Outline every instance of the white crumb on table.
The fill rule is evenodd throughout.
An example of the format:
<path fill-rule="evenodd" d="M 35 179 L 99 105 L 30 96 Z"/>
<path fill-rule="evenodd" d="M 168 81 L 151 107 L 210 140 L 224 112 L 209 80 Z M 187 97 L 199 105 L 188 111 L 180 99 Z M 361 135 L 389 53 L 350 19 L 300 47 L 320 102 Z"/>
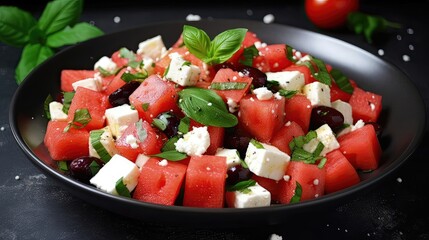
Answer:
<path fill-rule="evenodd" d="M 202 18 L 198 15 L 193 14 L 189 14 L 186 16 L 186 20 L 189 21 L 200 21 L 201 19 Z"/>
<path fill-rule="evenodd" d="M 20 178 L 19 174 L 18 176 L 17 174 L 15 177 L 15 180 L 19 180 Z"/>
<path fill-rule="evenodd" d="M 263 17 L 263 22 L 267 24 L 274 22 L 275 18 L 273 14 L 268 14 Z"/>
<path fill-rule="evenodd" d="M 118 16 L 115 16 L 113 19 L 113 20 L 115 23 L 119 23 L 121 20 L 122 19 Z"/>
<path fill-rule="evenodd" d="M 269 239 L 270 240 L 282 240 L 283 239 L 282 236 L 278 235 L 274 233 L 272 234 L 271 235 Z"/>

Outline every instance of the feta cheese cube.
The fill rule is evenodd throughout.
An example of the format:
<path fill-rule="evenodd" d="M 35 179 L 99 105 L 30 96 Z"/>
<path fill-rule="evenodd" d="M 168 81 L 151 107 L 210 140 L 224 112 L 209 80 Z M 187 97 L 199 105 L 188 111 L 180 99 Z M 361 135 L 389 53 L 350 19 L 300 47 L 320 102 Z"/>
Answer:
<path fill-rule="evenodd" d="M 142 55 L 146 57 L 148 57 L 155 61 L 156 61 L 161 58 L 162 54 L 166 52 L 166 48 L 163 42 L 161 35 L 154 36 L 156 37 L 151 38 L 139 43 L 138 46 L 137 54 Z"/>
<path fill-rule="evenodd" d="M 49 103 L 49 111 L 51 118 L 51 120 L 65 121 L 68 119 L 68 115 L 62 111 L 63 106 L 64 105 L 58 102 L 54 101 Z"/>
<path fill-rule="evenodd" d="M 138 166 L 136 167 L 139 167 L 140 170 L 146 163 L 150 158 L 149 156 L 143 154 L 139 154 L 137 157 L 135 164 Z"/>
<path fill-rule="evenodd" d="M 187 133 L 175 143 L 175 147 L 177 151 L 184 153 L 185 153 L 189 156 L 200 156 L 205 153 L 208 148 L 210 144 L 210 136 L 206 125 L 203 127 L 194 127 L 192 131 L 190 131 Z"/>
<path fill-rule="evenodd" d="M 108 126 L 109 126 L 113 136 L 117 137 L 117 138 L 121 136 L 123 132 L 131 123 L 135 123 L 139 120 L 138 111 L 134 109 L 131 109 L 131 105 L 125 104 L 123 105 L 107 109 L 105 112 L 105 116 L 107 120 Z"/>
<path fill-rule="evenodd" d="M 344 118 L 344 123 L 347 124 L 351 125 L 353 124 L 352 109 L 351 105 L 349 103 L 339 100 L 337 100 L 331 103 L 332 107 L 342 113 L 342 114 Z"/>
<path fill-rule="evenodd" d="M 356 130 L 364 126 L 365 124 L 365 122 L 361 119 L 359 119 L 353 126 L 353 124 L 345 128 L 338 133 L 337 136 L 338 137 L 340 136 Z"/>
<path fill-rule="evenodd" d="M 290 156 L 277 148 L 273 146 L 264 143 L 260 143 L 263 148 L 255 146 L 251 140 L 246 151 L 245 162 L 248 166 L 250 171 L 259 176 L 276 180 L 282 179 L 284 175 L 290 160 Z"/>
<path fill-rule="evenodd" d="M 255 89 L 254 88 L 253 92 L 259 100 L 268 100 L 272 98 L 273 97 L 273 93 L 265 87 L 260 87 Z"/>
<path fill-rule="evenodd" d="M 317 82 L 309 83 L 311 84 L 306 84 L 303 89 L 303 92 L 310 101 L 312 106 L 319 106 L 321 105 L 330 107 L 331 105 L 330 98 L 330 89 L 328 85 L 315 81 Z"/>
<path fill-rule="evenodd" d="M 103 130 L 102 136 L 101 134 L 100 138 L 100 142 L 106 150 L 109 155 L 112 156 L 113 156 L 118 153 L 118 152 L 115 145 L 115 141 L 113 137 L 109 127 L 107 126 L 101 130 Z M 90 156 L 100 158 L 99 154 L 97 152 L 91 143 L 91 139 L 89 136 L 89 154 Z"/>
<path fill-rule="evenodd" d="M 294 91 L 301 91 L 302 87 L 305 85 L 305 81 L 304 74 L 298 71 L 283 71 L 281 72 L 267 72 L 266 74 L 267 76 L 267 80 L 272 81 L 277 81 L 279 84 L 280 88 L 287 90 Z"/>
<path fill-rule="evenodd" d="M 308 143 L 304 144 L 303 149 L 307 151 L 308 152 L 313 153 L 316 149 L 319 143 L 321 142 L 324 146 L 323 150 L 321 151 L 320 156 L 324 156 L 328 153 L 334 150 L 339 148 L 340 146 L 334 134 L 329 126 L 330 125 L 324 124 L 314 131 L 317 133 L 317 137 L 312 139 Z"/>
<path fill-rule="evenodd" d="M 147 73 L 148 75 L 152 75 L 154 72 L 154 68 L 155 62 L 151 59 L 152 58 L 144 57 L 142 61 L 143 61 L 143 68 Z"/>
<path fill-rule="evenodd" d="M 100 78 L 86 78 L 72 83 L 72 88 L 73 86 L 74 91 L 76 91 L 78 87 L 84 87 L 91 90 L 96 91 L 101 91 L 102 89 L 102 83 Z"/>
<path fill-rule="evenodd" d="M 215 156 L 222 156 L 226 157 L 227 168 L 229 169 L 230 168 L 241 164 L 241 160 L 238 151 L 235 149 L 218 148 L 215 154 Z"/>
<path fill-rule="evenodd" d="M 260 185 L 256 183 L 256 185 L 252 186 L 240 191 L 226 191 L 226 200 L 228 207 L 235 208 L 245 208 L 258 207 L 269 206 L 271 203 L 271 193 Z"/>
<path fill-rule="evenodd" d="M 169 55 L 171 59 L 170 66 L 169 64 L 168 71 L 165 76 L 166 79 L 174 82 L 182 86 L 194 86 L 198 82 L 200 74 L 200 68 L 194 65 L 190 64 L 187 60 L 186 62 L 179 54 L 175 53 Z"/>
<path fill-rule="evenodd" d="M 94 65 L 94 70 L 97 70 L 99 67 L 109 72 L 112 72 L 116 70 L 117 66 L 115 62 L 110 58 L 106 56 L 102 56 Z"/>
<path fill-rule="evenodd" d="M 229 112 L 233 113 L 237 111 L 239 108 L 239 106 L 237 102 L 230 98 L 227 98 L 227 103 Z"/>
<path fill-rule="evenodd" d="M 137 166 L 132 162 L 126 158 L 118 154 L 116 154 L 103 166 L 95 176 L 90 179 L 90 183 L 95 186 L 99 189 L 110 194 L 119 195 L 116 190 L 116 183 L 119 179 L 123 178 L 123 182 L 124 184 L 130 192 L 133 191 L 137 184 L 140 172 Z"/>

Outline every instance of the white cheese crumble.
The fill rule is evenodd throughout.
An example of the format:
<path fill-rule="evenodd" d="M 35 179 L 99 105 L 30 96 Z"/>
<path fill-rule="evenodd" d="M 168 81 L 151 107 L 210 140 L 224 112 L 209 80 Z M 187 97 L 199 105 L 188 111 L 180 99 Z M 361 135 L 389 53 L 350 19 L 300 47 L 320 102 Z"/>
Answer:
<path fill-rule="evenodd" d="M 210 137 L 207 126 L 203 126 L 205 127 L 194 127 L 192 131 L 190 131 L 187 133 L 175 143 L 176 149 L 176 150 L 180 152 L 185 153 L 189 156 L 200 156 L 205 153 L 208 148 L 210 145 Z"/>
<path fill-rule="evenodd" d="M 159 161 L 158 165 L 160 166 L 164 166 L 163 167 L 168 165 L 168 161 L 165 159 L 161 159 L 163 160 Z"/>
<path fill-rule="evenodd" d="M 233 113 L 237 111 L 239 106 L 237 102 L 236 102 L 230 98 L 227 98 L 227 103 L 229 112 Z"/>
<path fill-rule="evenodd" d="M 99 67 L 109 72 L 113 72 L 117 67 L 116 63 L 112 61 L 112 59 L 106 56 L 102 56 L 94 65 L 94 70 L 97 70 Z"/>
<path fill-rule="evenodd" d="M 273 97 L 273 93 L 265 87 L 261 87 L 253 90 L 253 92 L 259 100 L 268 100 L 272 98 Z"/>
<path fill-rule="evenodd" d="M 134 149 L 135 149 L 139 147 L 138 141 L 136 137 L 132 135 L 127 135 L 125 140 L 127 144 L 129 144 L 133 150 Z"/>

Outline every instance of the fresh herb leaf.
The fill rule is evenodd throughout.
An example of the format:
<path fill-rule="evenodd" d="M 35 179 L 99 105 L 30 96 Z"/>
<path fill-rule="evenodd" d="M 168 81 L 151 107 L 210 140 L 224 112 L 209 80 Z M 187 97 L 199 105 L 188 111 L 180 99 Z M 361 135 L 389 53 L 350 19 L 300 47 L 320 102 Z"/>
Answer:
<path fill-rule="evenodd" d="M 348 77 L 343 74 L 340 70 L 336 69 L 332 69 L 330 72 L 330 73 L 338 87 L 343 91 L 347 93 L 352 94 L 354 90 L 354 89 L 350 82 Z"/>
<path fill-rule="evenodd" d="M 299 182 L 296 181 L 295 193 L 294 194 L 290 201 L 290 203 L 295 203 L 300 202 L 302 194 L 302 188 Z"/>
<path fill-rule="evenodd" d="M 75 24 L 80 17 L 82 11 L 83 5 L 83 0 L 56 0 L 48 3 L 43 11 L 38 24 L 39 28 L 47 35 L 57 32 L 61 30 L 67 26 Z"/>
<path fill-rule="evenodd" d="M 182 118 L 179 123 L 178 127 L 178 131 L 182 133 L 182 134 L 186 134 L 189 130 L 190 126 L 190 118 L 185 116 L 185 117 Z"/>
<path fill-rule="evenodd" d="M 90 131 L 90 143 L 91 145 L 95 150 L 99 156 L 101 160 L 102 160 L 106 163 L 110 160 L 112 156 L 109 154 L 107 150 L 101 142 L 101 138 L 105 131 L 101 129 L 100 130 L 96 130 Z"/>
<path fill-rule="evenodd" d="M 288 99 L 289 99 L 296 95 L 299 92 L 296 90 L 291 90 L 281 89 L 277 92 L 279 92 L 280 96 L 282 96 Z"/>
<path fill-rule="evenodd" d="M 179 139 L 179 137 L 178 136 L 174 136 L 172 137 L 165 143 L 161 149 L 162 152 L 166 152 L 168 151 L 175 150 L 176 148 L 175 144 Z"/>
<path fill-rule="evenodd" d="M 67 161 L 58 161 L 57 163 L 58 167 L 60 170 L 65 172 L 68 171 L 68 166 Z"/>
<path fill-rule="evenodd" d="M 36 43 L 38 44 L 27 44 L 24 48 L 22 53 L 21 58 L 15 71 L 15 77 L 18 84 L 20 84 L 29 73 L 38 65 L 43 62 L 50 57 L 54 55 L 54 51 L 50 48 L 46 46 Z"/>
<path fill-rule="evenodd" d="M 325 157 L 321 158 L 319 164 L 318 165 L 319 170 L 320 169 L 324 167 L 327 161 L 327 159 L 328 158 Z"/>
<path fill-rule="evenodd" d="M 147 111 L 150 105 L 149 103 L 142 103 L 142 107 L 143 111 Z"/>
<path fill-rule="evenodd" d="M 75 44 L 96 37 L 103 35 L 103 32 L 98 28 L 88 23 L 83 22 L 77 24 L 72 27 L 67 26 L 64 29 L 52 34 L 52 35 L 48 36 L 46 41 L 46 45 L 53 48 L 58 48 L 63 46 Z"/>
<path fill-rule="evenodd" d="M 311 60 L 298 63 L 296 64 L 306 66 L 310 71 L 312 75 L 316 80 L 329 86 L 331 86 L 331 77 L 326 67 L 326 64 L 320 59 L 311 56 Z M 314 67 L 316 66 L 317 68 Z"/>
<path fill-rule="evenodd" d="M 254 139 L 251 139 L 250 142 L 251 143 L 257 148 L 260 149 L 265 149 L 263 145 L 258 141 Z"/>
<path fill-rule="evenodd" d="M 294 48 L 288 45 L 286 45 L 286 55 L 287 59 L 293 63 L 296 63 L 298 61 L 294 55 L 294 51 L 293 53 Z"/>
<path fill-rule="evenodd" d="M 221 97 L 211 90 L 199 88 L 194 88 L 186 88 L 179 92 L 180 99 L 179 102 L 179 106 L 185 114 L 187 116 L 196 121 L 200 123 L 208 126 L 227 127 L 232 127 L 237 125 L 238 121 L 237 117 L 233 114 L 229 113 L 224 102 Z"/>
<path fill-rule="evenodd" d="M 29 38 L 28 34 L 33 27 L 36 26 L 37 21 L 34 18 L 29 12 L 23 10 L 16 7 L 8 6 L 0 6 L 0 41 L 12 46 L 18 47 L 22 47 L 29 42 Z"/>
<path fill-rule="evenodd" d="M 169 123 L 168 118 L 172 117 L 170 113 L 167 112 L 162 114 L 157 118 L 154 118 L 152 124 L 162 131 L 164 131 L 167 127 Z"/>
<path fill-rule="evenodd" d="M 313 156 L 318 157 L 323 150 L 325 146 L 324 145 L 322 142 L 319 142 L 316 148 L 313 152 Z"/>
<path fill-rule="evenodd" d="M 160 154 L 150 155 L 153 157 L 157 157 L 169 160 L 170 161 L 179 161 L 184 159 L 188 156 L 184 153 L 182 153 L 175 150 L 169 150 L 171 151 L 167 151 L 159 153 Z"/>
<path fill-rule="evenodd" d="M 130 192 L 126 186 L 123 181 L 123 177 L 121 177 L 116 183 L 115 188 L 119 195 L 122 196 L 131 198 L 131 196 Z"/>
<path fill-rule="evenodd" d="M 253 45 L 251 46 L 243 49 L 242 59 L 239 60 L 240 63 L 247 66 L 252 66 L 253 64 L 253 59 L 257 56 L 259 56 L 259 50 L 255 47 L 257 46 Z"/>
<path fill-rule="evenodd" d="M 135 123 L 136 128 L 138 137 L 140 142 L 144 142 L 146 140 L 147 136 L 147 130 L 143 127 L 143 123 L 141 118 L 139 121 Z"/>
<path fill-rule="evenodd" d="M 247 180 L 241 181 L 232 186 L 227 187 L 226 190 L 231 192 L 232 191 L 243 191 L 249 187 L 254 186 L 256 185 L 256 181 L 252 179 Z"/>
<path fill-rule="evenodd" d="M 51 118 L 50 112 L 49 105 L 53 100 L 52 96 L 49 94 L 46 98 L 44 102 L 44 109 L 45 115 L 48 120 L 52 119 Z"/>
<path fill-rule="evenodd" d="M 215 90 L 239 90 L 244 89 L 247 85 L 247 83 L 243 82 L 212 82 L 210 86 L 210 89 Z"/>
<path fill-rule="evenodd" d="M 210 65 L 222 63 L 229 59 L 236 51 L 240 48 L 245 36 L 247 29 L 242 28 L 230 29 L 223 32 L 219 34 L 211 41 L 207 33 L 202 30 L 192 26 L 184 25 L 182 34 L 184 43 L 190 52 L 198 58 Z"/>
<path fill-rule="evenodd" d="M 75 92 L 63 92 L 63 106 L 62 111 L 67 114 L 68 114 L 69 109 L 73 98 L 75 94 Z"/>
<path fill-rule="evenodd" d="M 134 61 L 136 58 L 135 54 L 131 51 L 128 49 L 124 47 L 122 47 L 119 51 L 119 55 L 121 58 L 125 58 L 129 60 L 130 61 Z"/>
<path fill-rule="evenodd" d="M 133 74 L 133 73 L 124 72 L 121 76 L 121 79 L 126 82 L 129 82 L 135 80 L 143 80 L 147 78 L 148 76 L 149 75 L 145 72 L 138 72 Z"/>
<path fill-rule="evenodd" d="M 71 127 L 78 129 L 84 128 L 92 119 L 90 114 L 87 108 L 80 108 L 82 109 L 77 109 L 74 114 L 73 120 L 69 122 L 67 126 L 65 127 L 63 132 L 68 132 L 68 131 L 70 128 Z"/>
<path fill-rule="evenodd" d="M 385 31 L 392 28 L 397 29 L 402 27 L 401 24 L 391 22 L 379 16 L 371 15 L 360 12 L 353 12 L 348 15 L 347 24 L 349 28 L 357 34 L 363 35 L 368 43 L 372 43 L 373 39 L 372 37 L 375 33 Z"/>
<path fill-rule="evenodd" d="M 97 174 L 101 167 L 96 161 L 92 161 L 90 165 L 89 166 L 92 176 L 95 176 Z"/>
<path fill-rule="evenodd" d="M 185 66 L 191 66 L 191 62 L 187 61 L 185 61 L 184 63 L 183 61 L 182 67 Z"/>

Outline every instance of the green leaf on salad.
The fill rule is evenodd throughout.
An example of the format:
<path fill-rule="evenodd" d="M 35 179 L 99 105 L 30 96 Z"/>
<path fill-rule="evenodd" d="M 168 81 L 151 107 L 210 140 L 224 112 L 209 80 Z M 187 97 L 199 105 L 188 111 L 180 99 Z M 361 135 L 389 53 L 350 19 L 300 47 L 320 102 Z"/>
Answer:
<path fill-rule="evenodd" d="M 68 171 L 68 166 L 67 161 L 58 161 L 57 163 L 58 167 L 60 170 L 65 172 Z"/>
<path fill-rule="evenodd" d="M 53 48 L 58 48 L 63 46 L 75 44 L 81 42 L 103 35 L 103 32 L 98 28 L 88 23 L 83 22 L 77 24 L 72 27 L 68 26 L 61 30 L 52 34 L 52 35 L 48 36 L 46 40 L 46 45 Z"/>
<path fill-rule="evenodd" d="M 326 64 L 320 59 L 311 56 L 311 60 L 299 62 L 298 65 L 303 65 L 307 67 L 310 71 L 312 75 L 316 80 L 329 86 L 331 86 L 331 77 L 326 67 Z"/>
<path fill-rule="evenodd" d="M 126 186 L 123 181 L 123 177 L 122 177 L 116 182 L 115 187 L 115 188 L 117 192 L 120 196 L 129 197 L 130 199 L 131 195 L 130 192 Z"/>
<path fill-rule="evenodd" d="M 36 43 L 38 44 L 27 44 L 24 48 L 22 53 L 21 58 L 15 71 L 15 75 L 17 83 L 20 84 L 31 71 L 38 65 L 43 62 L 50 57 L 54 55 L 54 51 L 50 48 L 46 46 Z"/>
<path fill-rule="evenodd" d="M 142 72 L 132 73 L 125 72 L 121 75 L 121 79 L 126 82 L 131 82 L 129 81 L 137 80 L 142 81 L 148 77 L 148 74 L 146 72 Z"/>
<path fill-rule="evenodd" d="M 164 131 L 167 127 L 169 123 L 168 117 L 169 118 L 173 116 L 169 113 L 167 112 L 162 114 L 158 117 L 153 119 L 153 120 L 152 124 L 156 127 L 162 131 Z"/>
<path fill-rule="evenodd" d="M 68 114 L 69 109 L 73 98 L 75 94 L 75 92 L 63 92 L 63 106 L 62 111 L 67 114 Z"/>
<path fill-rule="evenodd" d="M 142 103 L 142 107 L 143 111 L 147 111 L 150 105 L 149 103 Z"/>
<path fill-rule="evenodd" d="M 135 123 L 136 128 L 139 141 L 142 142 L 144 142 L 146 140 L 147 136 L 147 130 L 143 127 L 143 123 L 141 118 L 140 120 Z"/>
<path fill-rule="evenodd" d="M 184 159 L 188 156 L 184 153 L 182 153 L 175 150 L 171 150 L 163 152 L 162 152 L 158 154 L 151 155 L 151 156 L 156 157 L 162 158 L 171 161 L 179 161 Z"/>
<path fill-rule="evenodd" d="M 183 134 L 185 134 L 189 131 L 190 125 L 190 118 L 185 116 L 185 117 L 182 118 L 179 123 L 178 127 L 178 131 Z"/>
<path fill-rule="evenodd" d="M 242 59 L 239 60 L 240 63 L 247 66 L 252 66 L 253 64 L 253 59 L 257 56 L 259 55 L 259 50 L 255 47 L 257 46 L 253 45 L 251 46 L 243 49 Z"/>
<path fill-rule="evenodd" d="M 373 36 L 375 33 L 385 31 L 392 28 L 397 29 L 402 27 L 401 24 L 389 21 L 384 18 L 380 16 L 373 15 L 367 14 L 360 12 L 353 12 L 348 15 L 347 24 L 350 29 L 359 35 L 363 35 L 368 43 L 372 43 L 373 39 Z"/>
<path fill-rule="evenodd" d="M 252 179 L 250 179 L 248 180 L 240 181 L 234 185 L 230 186 L 227 187 L 226 190 L 231 192 L 232 191 L 244 191 L 250 187 L 256 185 L 256 181 Z"/>
<path fill-rule="evenodd" d="M 252 138 L 250 141 L 250 143 L 252 143 L 256 148 L 261 149 L 265 149 L 263 145 L 258 141 Z"/>
<path fill-rule="evenodd" d="M 35 18 L 28 12 L 13 6 L 0 6 L 0 41 L 12 46 L 18 47 L 22 47 L 29 42 L 29 37 L 28 35 L 31 29 L 35 26 L 37 22 Z"/>
<path fill-rule="evenodd" d="M 327 159 L 328 158 L 325 157 L 321 158 L 319 164 L 316 166 L 320 169 L 323 168 L 325 165 L 327 161 Z"/>
<path fill-rule="evenodd" d="M 200 123 L 208 126 L 225 127 L 232 127 L 238 124 L 238 120 L 236 116 L 228 112 L 226 105 L 220 96 L 215 93 L 214 91 L 206 89 L 189 87 L 179 92 L 180 99 L 179 100 L 179 106 L 185 114 L 185 115 L 194 120 Z"/>
<path fill-rule="evenodd" d="M 92 176 L 95 176 L 97 174 L 101 167 L 96 161 L 92 161 L 90 165 L 89 166 Z"/>
<path fill-rule="evenodd" d="M 204 30 L 188 25 L 184 25 L 182 34 L 184 43 L 190 52 L 198 58 L 210 65 L 222 63 L 229 59 L 236 51 L 240 48 L 245 36 L 247 29 L 242 28 L 230 29 L 220 33 L 212 40 L 210 38 Z"/>
<path fill-rule="evenodd" d="M 288 45 L 286 45 L 286 55 L 287 59 L 293 63 L 296 63 L 298 61 L 294 55 L 294 48 Z"/>
<path fill-rule="evenodd" d="M 352 94 L 354 90 L 353 86 L 352 86 L 348 77 L 343 74 L 340 70 L 336 69 L 332 69 L 330 72 L 330 73 L 338 87 L 343 91 L 347 93 Z"/>
<path fill-rule="evenodd" d="M 179 137 L 178 136 L 174 136 L 172 137 L 165 143 L 161 149 L 162 152 L 166 152 L 168 151 L 175 150 L 176 148 L 175 144 L 179 139 Z"/>
<path fill-rule="evenodd" d="M 296 185 L 293 197 L 291 198 L 290 203 L 295 203 L 300 202 L 302 194 L 302 188 L 299 182 L 296 181 Z"/>
<path fill-rule="evenodd" d="M 212 82 L 210 86 L 210 89 L 215 90 L 240 90 L 246 88 L 246 87 L 248 83 L 244 82 Z"/>
<path fill-rule="evenodd" d="M 53 100 L 53 98 L 49 93 L 44 102 L 44 108 L 45 116 L 49 121 L 51 118 L 50 112 L 49 105 Z"/>
<path fill-rule="evenodd" d="M 288 99 L 289 99 L 296 95 L 299 92 L 296 90 L 291 90 L 281 89 L 277 92 L 279 92 L 280 96 L 282 96 Z"/>
<path fill-rule="evenodd" d="M 90 114 L 87 108 L 79 108 L 81 109 L 77 109 L 74 114 L 73 120 L 68 123 L 63 132 L 68 132 L 71 127 L 78 129 L 84 128 L 92 119 Z"/>
<path fill-rule="evenodd" d="M 99 156 L 100 159 L 106 163 L 110 160 L 112 156 L 109 153 L 102 143 L 101 140 L 101 138 L 105 131 L 102 129 L 98 129 L 100 130 L 94 130 L 90 131 L 90 143 Z"/>
<path fill-rule="evenodd" d="M 43 11 L 38 23 L 39 28 L 48 36 L 61 30 L 70 25 L 75 24 L 80 17 L 82 11 L 83 5 L 83 0 L 55 0 L 48 3 Z"/>

